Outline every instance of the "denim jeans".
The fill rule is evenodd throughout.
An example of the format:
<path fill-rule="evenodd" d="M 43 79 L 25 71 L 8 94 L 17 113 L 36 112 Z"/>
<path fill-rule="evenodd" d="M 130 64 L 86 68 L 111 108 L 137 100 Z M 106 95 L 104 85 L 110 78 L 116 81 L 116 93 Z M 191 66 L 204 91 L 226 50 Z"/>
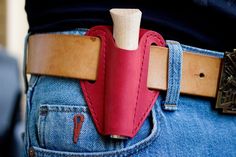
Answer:
<path fill-rule="evenodd" d="M 79 80 L 66 78 L 43 76 L 32 75 L 29 82 L 29 87 L 27 91 L 26 114 L 26 126 L 24 140 L 25 147 L 23 156 L 50 157 L 67 157 L 88 156 L 92 157 L 101 156 L 115 156 L 152 157 L 161 156 L 172 157 L 174 156 L 183 157 L 197 156 L 201 157 L 209 156 L 220 157 L 225 156 L 230 157 L 236 157 L 236 116 L 228 115 L 223 115 L 214 109 L 215 99 L 180 94 L 181 67 L 182 63 L 182 51 L 189 51 L 196 53 L 222 58 L 223 53 L 203 49 L 180 44 L 174 41 L 167 41 L 167 45 L 170 50 L 169 60 L 168 85 L 168 92 L 162 91 L 155 103 L 151 112 L 134 138 L 121 140 L 113 139 L 102 136 L 97 132 L 87 105 L 84 99 Z M 77 143 L 73 143 L 73 131 L 74 127 L 73 118 L 77 114 L 83 114 L 84 120 Z M 60 33 L 66 34 L 83 35 L 86 30 L 81 29 Z M 171 107 L 168 104 L 176 104 Z"/>

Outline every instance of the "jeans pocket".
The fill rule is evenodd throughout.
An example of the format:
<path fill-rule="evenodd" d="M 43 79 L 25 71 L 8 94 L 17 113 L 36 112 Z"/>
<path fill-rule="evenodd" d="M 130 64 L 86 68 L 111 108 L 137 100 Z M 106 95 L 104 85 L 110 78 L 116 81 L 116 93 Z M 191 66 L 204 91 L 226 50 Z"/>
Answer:
<path fill-rule="evenodd" d="M 39 108 L 39 114 L 37 124 L 37 133 L 38 137 L 39 147 L 35 146 L 31 147 L 36 156 L 43 157 L 65 157 L 86 156 L 93 157 L 100 156 L 98 157 L 125 156 L 129 156 L 135 154 L 143 149 L 149 145 L 154 141 L 158 134 L 159 130 L 157 126 L 156 114 L 154 108 L 150 116 L 151 116 L 153 124 L 153 128 L 148 136 L 138 142 L 125 146 L 125 143 L 129 142 L 129 140 L 127 141 L 114 140 L 100 136 L 97 132 L 95 127 L 93 123 L 87 106 L 76 106 L 57 104 L 41 104 Z M 81 117 L 82 115 L 82 122 L 81 119 L 78 121 L 82 123 L 81 128 L 79 129 L 78 140 L 76 144 L 74 140 L 75 132 L 75 117 Z"/>
<path fill-rule="evenodd" d="M 92 118 L 88 107 L 83 98 L 83 95 L 78 80 L 52 77 L 41 76 L 31 78 L 31 80 L 35 80 L 32 90 L 29 91 L 30 95 L 27 96 L 28 102 L 27 126 L 29 134 L 27 136 L 28 141 L 26 141 L 26 154 L 29 155 L 41 157 L 64 157 L 87 156 L 129 156 L 141 151 L 152 143 L 159 133 L 158 121 L 155 110 L 153 109 L 150 115 L 144 123 L 137 135 L 133 139 L 121 140 L 116 140 L 105 136 L 101 136 L 97 131 Z"/>
<path fill-rule="evenodd" d="M 63 105 L 40 104 L 40 114 L 37 125 L 38 129 L 39 146 L 32 146 L 29 151 L 32 156 L 43 157 L 86 157 L 112 157 L 116 156 L 118 157 L 135 156 L 139 156 L 137 153 L 141 151 L 152 143 L 156 139 L 159 134 L 159 126 L 158 128 L 159 123 L 156 119 L 156 113 L 154 109 L 152 110 L 151 117 L 153 117 L 153 127 L 150 134 L 145 138 L 137 142 L 122 148 L 116 148 L 115 145 L 120 144 L 124 145 L 123 141 L 117 140 L 106 139 L 103 137 L 98 135 L 95 130 L 93 124 L 90 124 L 91 120 L 88 113 L 87 107 L 78 106 L 78 107 Z M 71 119 L 78 114 L 84 114 L 84 123 L 88 123 L 82 125 L 81 130 L 77 144 L 73 143 L 73 123 Z M 57 118 L 58 115 L 61 118 Z"/>
<path fill-rule="evenodd" d="M 112 148 L 110 147 L 116 143 L 110 143 L 97 133 L 96 129 L 89 114 L 87 106 L 83 106 L 51 104 L 41 104 L 39 110 L 39 115 L 38 119 L 37 128 L 39 144 L 42 148 L 54 150 L 64 151 L 79 152 L 90 152 L 108 150 Z"/>

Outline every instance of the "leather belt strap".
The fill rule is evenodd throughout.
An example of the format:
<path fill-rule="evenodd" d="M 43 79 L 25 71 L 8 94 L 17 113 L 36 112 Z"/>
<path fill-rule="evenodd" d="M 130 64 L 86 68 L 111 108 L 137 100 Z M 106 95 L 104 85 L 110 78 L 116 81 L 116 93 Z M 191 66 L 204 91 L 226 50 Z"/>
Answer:
<path fill-rule="evenodd" d="M 87 36 L 52 34 L 38 34 L 30 36 L 29 43 L 26 70 L 28 74 L 34 74 L 64 77 L 89 80 L 95 81 L 97 74 L 98 60 L 100 49 L 100 39 L 96 37 Z M 190 53 L 184 52 L 183 55 L 183 63 L 181 89 L 181 93 L 210 97 L 216 97 L 219 75 L 220 77 L 221 59 L 213 57 Z M 168 53 L 168 48 L 165 48 L 156 46 L 152 46 L 150 50 L 151 51 L 150 55 L 147 87 L 152 89 L 165 90 L 167 89 Z"/>

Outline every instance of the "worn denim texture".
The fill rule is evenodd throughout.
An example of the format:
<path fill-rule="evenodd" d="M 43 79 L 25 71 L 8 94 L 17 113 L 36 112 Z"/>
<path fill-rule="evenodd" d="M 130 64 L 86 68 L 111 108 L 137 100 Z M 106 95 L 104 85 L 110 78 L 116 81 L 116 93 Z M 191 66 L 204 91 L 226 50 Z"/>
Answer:
<path fill-rule="evenodd" d="M 168 84 L 165 102 L 163 106 L 165 110 L 170 110 L 168 111 L 176 110 L 179 99 L 181 82 L 182 68 L 183 52 L 182 47 L 179 42 L 170 40 L 167 40 L 166 43 L 169 49 L 168 64 Z"/>
<path fill-rule="evenodd" d="M 29 152 L 29 148 L 33 148 L 34 155 L 37 157 L 54 157 L 101 156 L 114 156 L 153 157 L 161 156 L 168 157 L 178 156 L 179 157 L 188 157 L 197 156 L 202 157 L 209 156 L 220 157 L 224 156 L 231 157 L 236 157 L 236 116 L 230 115 L 223 115 L 214 109 L 215 101 L 214 99 L 184 95 L 177 96 L 178 102 L 177 110 L 171 112 L 163 109 L 163 105 L 166 101 L 166 92 L 161 92 L 150 114 L 145 121 L 138 133 L 133 139 L 121 140 L 117 140 L 104 137 L 98 134 L 94 125 L 88 108 L 86 103 L 78 80 L 65 78 L 42 76 L 33 75 L 30 80 L 27 94 L 26 125 L 26 129 L 24 141 L 25 145 L 24 156 Z M 84 121 L 81 130 L 78 142 L 74 145 L 73 140 L 73 117 L 77 114 L 84 114 Z M 221 58 L 223 57 L 223 53 L 205 50 L 185 45 L 180 45 L 184 51 L 191 51 L 205 55 L 209 55 Z M 84 34 L 84 30 L 79 29 L 65 33 L 69 34 Z M 182 64 L 177 64 L 170 67 L 180 66 Z M 172 93 L 178 95 L 179 90 Z M 173 46 L 169 46 L 171 53 Z M 180 80 L 172 80 L 177 83 Z M 170 93 L 169 97 L 174 96 Z M 173 63 L 178 63 L 174 60 Z"/>

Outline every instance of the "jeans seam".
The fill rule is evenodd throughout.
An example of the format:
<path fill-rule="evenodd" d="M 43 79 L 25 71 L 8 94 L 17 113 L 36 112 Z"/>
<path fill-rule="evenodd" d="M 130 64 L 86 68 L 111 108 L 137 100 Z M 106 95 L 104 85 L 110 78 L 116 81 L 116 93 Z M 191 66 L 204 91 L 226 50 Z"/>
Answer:
<path fill-rule="evenodd" d="M 28 124 L 30 123 L 29 120 L 31 113 L 32 102 L 31 102 L 33 94 L 34 89 L 38 81 L 39 77 L 37 76 L 35 76 L 35 79 L 34 79 L 32 84 L 30 84 L 29 88 L 28 88 L 26 96 L 27 96 L 26 101 L 26 105 L 27 103 L 26 108 L 27 106 L 26 113 L 27 111 L 26 116 L 27 114 L 26 119 L 26 123 L 25 132 L 26 130 L 25 138 L 27 139 L 26 143 L 25 147 L 26 145 L 26 150 L 25 150 L 27 155 L 28 155 L 28 151 L 31 144 L 29 129 L 30 125 Z"/>

